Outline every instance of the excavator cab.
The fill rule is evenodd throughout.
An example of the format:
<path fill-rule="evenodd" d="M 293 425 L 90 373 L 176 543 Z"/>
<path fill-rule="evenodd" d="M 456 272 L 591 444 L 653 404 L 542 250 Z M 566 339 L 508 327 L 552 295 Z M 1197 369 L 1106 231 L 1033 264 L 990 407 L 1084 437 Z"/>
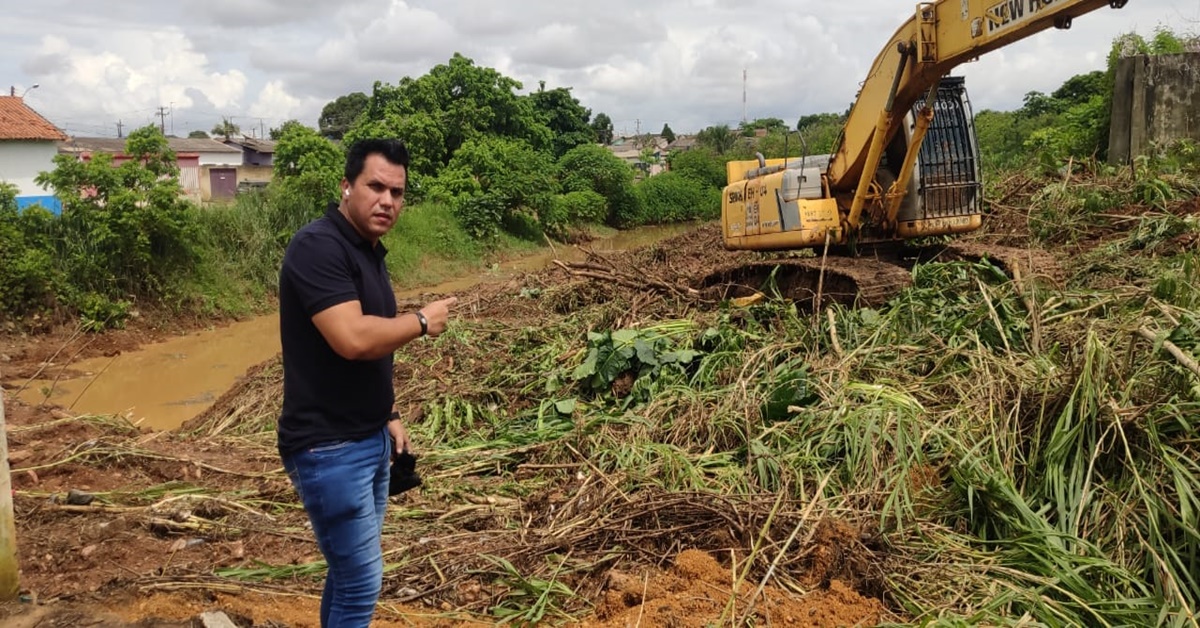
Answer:
<path fill-rule="evenodd" d="M 898 216 L 902 229 L 916 230 L 915 221 L 982 215 L 982 184 L 978 146 L 972 112 L 963 77 L 944 77 L 940 83 L 934 105 L 934 115 L 921 146 L 910 189 L 912 193 L 909 201 L 902 204 Z M 888 161 L 901 160 L 915 125 L 914 121 L 924 103 L 915 104 L 906 124 L 907 131 L 897 149 L 888 151 Z"/>
<path fill-rule="evenodd" d="M 981 225 L 982 193 L 978 148 L 971 109 L 963 77 L 946 77 L 940 82 L 933 105 L 934 116 L 920 146 L 910 180 L 892 189 L 903 170 L 903 163 L 916 128 L 916 120 L 924 101 L 914 106 L 904 125 L 886 146 L 869 195 L 862 228 L 855 236 L 860 244 L 972 231 Z M 846 244 L 850 235 L 844 228 L 850 200 L 830 193 L 825 178 L 831 155 L 804 156 L 797 158 L 728 162 L 727 169 L 728 184 L 722 199 L 723 240 L 727 249 L 774 250 L 819 247 L 825 244 Z M 888 228 L 883 218 L 888 200 L 900 195 L 895 227 Z"/>

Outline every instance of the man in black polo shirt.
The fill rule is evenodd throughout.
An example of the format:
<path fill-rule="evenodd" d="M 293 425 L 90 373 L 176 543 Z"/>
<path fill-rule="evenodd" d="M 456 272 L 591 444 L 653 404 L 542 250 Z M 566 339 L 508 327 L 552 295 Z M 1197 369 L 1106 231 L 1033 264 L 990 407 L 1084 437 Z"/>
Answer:
<path fill-rule="evenodd" d="M 416 337 L 444 332 L 453 298 L 433 302 L 418 310 L 397 316 L 397 307 L 384 261 L 387 251 L 379 239 L 390 230 L 403 207 L 409 154 L 400 140 L 364 140 L 351 147 L 346 162 L 340 203 L 331 203 L 325 215 L 297 232 L 287 248 L 280 275 L 280 321 L 284 374 L 284 400 L 278 427 L 278 444 L 283 464 L 307 511 L 319 548 L 329 563 L 321 607 L 321 627 L 368 627 L 381 589 L 383 562 L 380 538 L 387 501 L 390 461 L 394 453 L 410 450 L 408 434 L 394 412 L 393 352 Z"/>

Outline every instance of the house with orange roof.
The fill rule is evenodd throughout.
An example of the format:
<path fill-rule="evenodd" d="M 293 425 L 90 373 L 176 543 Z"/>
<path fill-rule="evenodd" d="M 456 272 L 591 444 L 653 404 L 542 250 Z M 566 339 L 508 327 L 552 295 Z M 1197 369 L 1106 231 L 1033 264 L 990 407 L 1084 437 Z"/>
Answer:
<path fill-rule="evenodd" d="M 53 158 L 58 153 L 58 142 L 68 138 L 63 132 L 27 105 L 21 96 L 0 96 L 0 180 L 17 186 L 17 203 L 20 209 L 37 203 L 57 213 L 61 210 L 61 203 L 51 193 L 35 183 L 35 178 L 41 172 L 54 170 Z"/>

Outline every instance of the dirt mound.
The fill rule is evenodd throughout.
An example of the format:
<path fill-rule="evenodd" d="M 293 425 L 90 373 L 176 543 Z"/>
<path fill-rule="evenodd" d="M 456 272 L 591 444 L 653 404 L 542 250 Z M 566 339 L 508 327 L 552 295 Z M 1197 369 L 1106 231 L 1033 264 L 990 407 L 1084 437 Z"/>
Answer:
<path fill-rule="evenodd" d="M 648 570 L 639 575 L 615 571 L 609 572 L 603 597 L 596 609 L 596 619 L 578 624 L 583 628 L 612 628 L 640 625 L 652 626 L 767 625 L 829 627 L 855 625 L 876 625 L 889 615 L 879 600 L 864 597 L 841 581 L 833 580 L 826 585 L 799 592 L 784 590 L 772 585 L 762 586 L 758 583 L 739 578 L 736 569 L 721 564 L 712 555 L 696 550 L 685 550 L 676 556 L 674 563 L 668 571 Z"/>

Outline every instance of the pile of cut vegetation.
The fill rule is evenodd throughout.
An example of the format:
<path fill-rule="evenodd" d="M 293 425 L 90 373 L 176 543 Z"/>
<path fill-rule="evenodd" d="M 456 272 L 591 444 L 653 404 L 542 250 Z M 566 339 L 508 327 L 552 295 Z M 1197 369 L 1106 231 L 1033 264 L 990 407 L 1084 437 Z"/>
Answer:
<path fill-rule="evenodd" d="M 827 626 L 898 621 L 1003 624 L 1022 619 L 1048 625 L 1195 624 L 1200 579 L 1200 366 L 1200 212 L 1193 175 L 1136 180 L 1125 171 L 1047 178 L 1026 173 L 1003 181 L 985 231 L 971 238 L 1050 253 L 1066 274 L 1015 281 L 988 261 L 928 263 L 913 268 L 913 285 L 879 308 L 828 307 L 816 313 L 795 302 L 767 298 L 745 307 L 699 300 L 688 281 L 706 270 L 762 255 L 724 252 L 713 226 L 633 252 L 593 257 L 584 265 L 560 266 L 466 294 L 447 334 L 417 342 L 396 354 L 397 396 L 409 409 L 425 487 L 398 499 L 385 528 L 385 600 L 527 622 L 578 619 L 598 626 L 636 616 L 787 624 L 807 599 Z M 277 361 L 250 372 L 239 387 L 172 439 L 270 460 L 281 385 Z M 324 567 L 315 551 L 281 560 L 246 531 L 245 511 L 226 506 L 212 511 L 199 535 L 246 540 L 243 561 L 184 576 L 175 570 L 152 580 L 318 592 Z M 306 539 L 302 516 L 280 470 L 264 466 L 265 488 L 250 496 L 197 477 L 176 486 L 261 513 L 281 513 L 273 533 Z M 697 564 L 707 564 L 704 604 L 689 609 L 678 580 Z"/>

